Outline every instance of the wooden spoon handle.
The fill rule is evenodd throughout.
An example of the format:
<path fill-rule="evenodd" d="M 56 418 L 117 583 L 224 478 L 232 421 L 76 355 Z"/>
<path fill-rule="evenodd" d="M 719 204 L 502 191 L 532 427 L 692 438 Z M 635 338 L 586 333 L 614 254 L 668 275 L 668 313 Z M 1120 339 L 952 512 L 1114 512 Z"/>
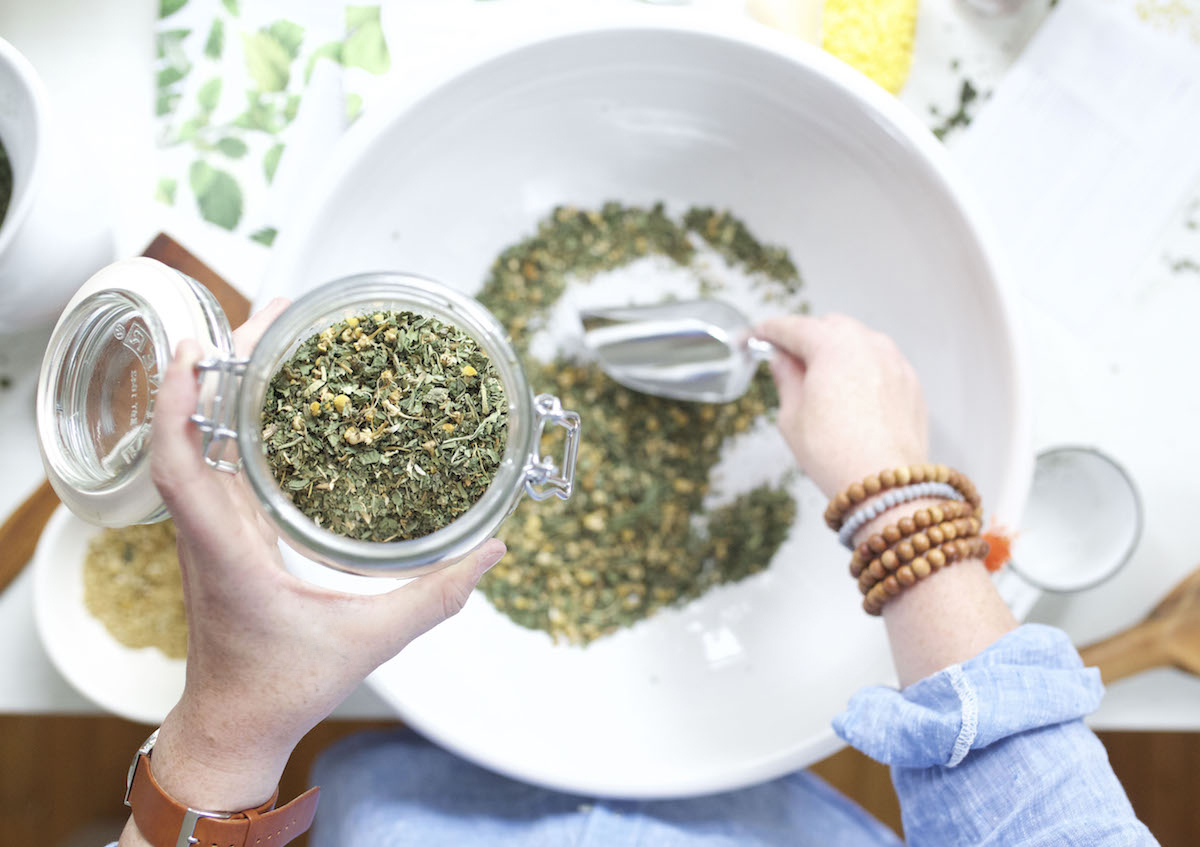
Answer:
<path fill-rule="evenodd" d="M 1173 664 L 1167 648 L 1167 631 L 1171 625 L 1169 621 L 1150 619 L 1114 636 L 1081 649 L 1080 653 L 1086 665 L 1099 667 L 1104 684 L 1153 668 Z"/>
<path fill-rule="evenodd" d="M 59 503 L 59 499 L 48 481 L 43 481 L 40 487 L 13 512 L 0 528 L 0 593 L 4 590 L 32 556 L 43 528 Z"/>

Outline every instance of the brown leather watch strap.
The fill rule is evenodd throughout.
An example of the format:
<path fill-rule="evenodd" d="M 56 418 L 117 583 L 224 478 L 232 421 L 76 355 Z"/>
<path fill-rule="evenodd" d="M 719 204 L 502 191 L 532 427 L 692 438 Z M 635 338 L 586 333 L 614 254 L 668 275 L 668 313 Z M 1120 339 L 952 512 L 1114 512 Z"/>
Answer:
<path fill-rule="evenodd" d="M 212 817 L 202 813 L 197 817 L 195 811 L 178 803 L 161 788 L 153 776 L 148 755 L 140 754 L 130 788 L 129 801 L 133 817 L 141 834 L 155 847 L 175 847 L 180 844 L 192 844 L 198 847 L 280 847 L 308 830 L 315 814 L 320 788 L 311 789 L 283 807 L 273 810 L 278 791 L 269 801 L 258 808 L 236 813 L 229 817 Z"/>

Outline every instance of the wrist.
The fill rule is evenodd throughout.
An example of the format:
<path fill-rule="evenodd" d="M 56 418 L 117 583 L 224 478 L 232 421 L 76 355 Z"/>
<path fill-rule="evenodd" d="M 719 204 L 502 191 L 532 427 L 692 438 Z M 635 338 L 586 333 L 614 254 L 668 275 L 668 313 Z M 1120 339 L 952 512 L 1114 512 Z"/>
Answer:
<path fill-rule="evenodd" d="M 202 711 L 185 696 L 164 720 L 152 758 L 153 772 L 163 790 L 178 802 L 195 808 L 234 812 L 256 807 L 268 800 L 275 790 L 295 743 L 276 739 L 255 732 L 228 717 Z"/>

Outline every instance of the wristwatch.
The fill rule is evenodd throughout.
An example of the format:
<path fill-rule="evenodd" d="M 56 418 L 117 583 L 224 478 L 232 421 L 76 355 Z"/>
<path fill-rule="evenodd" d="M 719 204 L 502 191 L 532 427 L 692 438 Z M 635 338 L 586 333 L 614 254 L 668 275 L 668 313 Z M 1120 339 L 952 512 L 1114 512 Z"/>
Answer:
<path fill-rule="evenodd" d="M 195 809 L 179 803 L 169 796 L 154 779 L 150 765 L 151 755 L 159 733 L 156 729 L 136 752 L 128 772 L 125 805 L 131 808 L 134 820 L 143 837 L 155 847 L 189 847 L 196 844 L 242 847 L 267 844 L 280 847 L 307 831 L 313 821 L 320 789 L 313 788 L 279 809 L 274 809 L 279 790 L 261 807 L 238 812 L 220 812 Z"/>

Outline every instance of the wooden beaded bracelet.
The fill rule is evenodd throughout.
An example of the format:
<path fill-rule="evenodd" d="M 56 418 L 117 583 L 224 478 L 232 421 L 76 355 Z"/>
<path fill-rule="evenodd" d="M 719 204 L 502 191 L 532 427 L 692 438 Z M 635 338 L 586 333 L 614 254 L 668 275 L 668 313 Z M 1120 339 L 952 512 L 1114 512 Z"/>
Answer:
<path fill-rule="evenodd" d="M 948 520 L 917 533 L 908 540 L 904 540 L 885 551 L 863 568 L 857 576 L 860 592 L 865 595 L 873 585 L 899 570 L 903 566 L 922 556 L 932 556 L 945 543 L 979 536 L 982 524 L 976 517 L 962 517 L 952 520 Z"/>
<path fill-rule="evenodd" d="M 930 529 L 937 529 L 941 524 L 964 518 L 982 519 L 981 508 L 962 501 L 945 501 L 940 504 L 921 509 L 871 536 L 856 547 L 851 556 L 850 569 L 851 576 L 858 577 L 867 565 L 903 540 L 911 538 L 928 549 L 930 545 L 926 541 L 918 542 L 915 537 Z"/>
<path fill-rule="evenodd" d="M 988 552 L 988 544 L 982 537 L 945 541 L 936 550 L 915 558 L 882 581 L 871 587 L 863 600 L 863 610 L 874 616 L 880 615 L 886 603 L 906 588 L 957 561 L 970 558 L 985 558 Z M 942 556 L 934 556 L 935 551 Z"/>
<path fill-rule="evenodd" d="M 973 506 L 980 506 L 980 497 L 974 486 L 965 475 L 944 465 L 917 464 L 911 466 L 885 470 L 854 483 L 831 499 L 825 512 L 825 519 L 828 526 L 835 531 L 839 530 L 852 506 L 887 490 L 916 483 L 933 482 L 947 483 L 961 493 L 966 501 Z"/>

